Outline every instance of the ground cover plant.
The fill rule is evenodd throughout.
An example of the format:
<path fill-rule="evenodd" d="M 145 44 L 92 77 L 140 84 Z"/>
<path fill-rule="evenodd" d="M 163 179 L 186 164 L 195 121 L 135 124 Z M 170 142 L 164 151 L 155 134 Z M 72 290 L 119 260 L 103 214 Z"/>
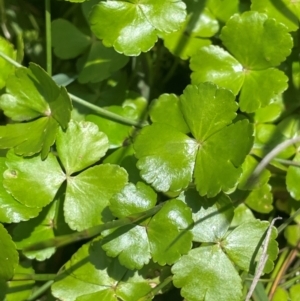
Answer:
<path fill-rule="evenodd" d="M 180 301 L 268 301 L 300 301 L 299 267 L 300 225 L 300 99 L 299 32 L 300 2 L 284 0 L 67 0 L 0 0 L 0 104 L 1 114 L 0 137 L 0 299 L 8 301 L 41 300 L 90 301 L 96 300 L 113 301 Z"/>

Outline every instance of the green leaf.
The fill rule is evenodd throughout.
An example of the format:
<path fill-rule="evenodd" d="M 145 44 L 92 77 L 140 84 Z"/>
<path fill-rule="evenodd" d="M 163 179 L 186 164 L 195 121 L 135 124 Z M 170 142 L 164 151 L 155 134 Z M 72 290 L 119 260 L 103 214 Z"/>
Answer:
<path fill-rule="evenodd" d="M 149 113 L 153 123 L 157 122 L 158 123 L 164 123 L 174 127 L 183 133 L 188 133 L 190 130 L 188 126 L 185 121 L 180 108 L 179 98 L 174 94 L 163 94 L 151 104 L 151 108 Z M 168 116 L 168 118 L 165 117 Z"/>
<path fill-rule="evenodd" d="M 116 148 L 122 146 L 131 133 L 133 128 L 134 127 L 126 125 L 95 115 L 87 115 L 85 119 L 94 123 L 98 126 L 99 130 L 103 131 L 107 135 L 109 142 L 109 148 Z M 133 119 L 134 111 L 132 108 L 126 107 L 125 108 L 118 106 L 112 106 L 106 108 L 107 111 L 115 113 L 121 116 L 126 117 Z"/>
<path fill-rule="evenodd" d="M 27 123 L 13 124 L 9 124 L 0 128 L 0 147 L 5 149 L 14 147 L 14 150 L 17 155 L 31 156 L 41 151 L 41 155 L 42 159 L 46 158 L 51 147 L 54 143 L 59 124 L 52 118 L 43 117 Z"/>
<path fill-rule="evenodd" d="M 284 236 L 290 246 L 296 247 L 297 246 L 300 239 L 300 229 L 299 224 L 295 224 L 297 225 L 290 225 L 285 228 L 284 232 Z"/>
<path fill-rule="evenodd" d="M 91 38 L 80 31 L 74 25 L 68 21 L 64 19 L 56 19 L 51 23 L 52 29 L 52 43 L 54 50 L 56 56 L 62 59 L 70 59 L 75 58 L 84 52 L 91 43 Z"/>
<path fill-rule="evenodd" d="M 259 108 L 267 106 L 273 99 L 282 93 L 286 90 L 288 86 L 287 82 L 288 78 L 283 72 L 274 68 L 270 68 L 265 70 L 247 70 L 244 74 L 244 82 L 241 90 L 239 99 L 240 103 L 240 109 L 244 112 L 253 112 Z"/>
<path fill-rule="evenodd" d="M 75 122 L 71 121 L 67 130 L 63 132 L 60 128 L 57 138 L 57 152 L 67 175 L 69 175 L 82 170 L 95 163 L 101 159 L 105 154 L 108 148 L 108 141 L 107 137 L 104 133 L 99 131 L 97 126 L 90 122 Z"/>
<path fill-rule="evenodd" d="M 181 288 L 181 295 L 189 301 L 214 301 L 218 300 L 227 301 L 240 301 L 242 297 L 242 281 L 238 273 L 233 265 L 217 244 L 213 246 L 206 246 L 193 249 L 186 255 L 176 262 L 172 268 L 172 272 L 174 273 L 173 282 L 176 287 Z"/>
<path fill-rule="evenodd" d="M 194 223 L 194 227 L 192 229 L 193 237 L 193 241 L 202 242 L 216 242 L 223 238 L 229 227 L 233 218 L 234 212 L 232 203 L 229 197 L 222 193 L 213 198 L 201 197 L 197 191 L 193 190 L 189 190 L 185 192 L 185 201 L 192 210 L 192 215 Z"/>
<path fill-rule="evenodd" d="M 25 300 L 30 297 L 31 294 L 35 284 L 35 281 L 31 280 L 25 280 L 23 281 L 9 281 L 7 282 L 8 288 L 6 297 L 5 301 L 21 301 Z M 15 270 L 15 273 L 20 274 L 34 274 L 35 272 L 33 268 L 31 266 L 31 262 L 30 262 L 26 260 L 19 263 Z"/>
<path fill-rule="evenodd" d="M 112 220 L 112 214 L 108 208 L 110 198 L 116 193 L 122 190 L 128 179 L 126 171 L 122 168 L 116 165 L 106 164 L 95 166 L 80 173 L 79 175 L 67 178 L 67 187 L 64 205 L 64 210 L 65 220 L 71 229 L 80 231 L 106 222 Z"/>
<path fill-rule="evenodd" d="M 199 84 L 203 82 L 210 81 L 215 83 L 221 87 L 231 90 L 236 96 L 243 85 L 244 79 L 244 75 L 243 66 L 232 56 L 226 51 L 218 46 L 210 45 L 212 46 L 203 47 L 198 50 L 196 54 L 192 56 L 190 63 L 190 67 L 192 71 L 191 79 L 193 84 Z"/>
<path fill-rule="evenodd" d="M 292 197 L 296 200 L 300 200 L 300 189 L 299 185 L 300 175 L 300 168 L 295 166 L 289 166 L 287 173 L 286 180 L 287 189 Z M 298 152 L 294 158 L 293 161 L 297 163 L 300 163 L 300 153 Z"/>
<path fill-rule="evenodd" d="M 27 220 L 36 216 L 37 216 L 41 209 L 42 208 L 32 208 L 25 206 L 16 200 L 6 191 L 2 185 L 0 187 L 0 221 L 4 223 L 16 223 Z M 0 182 L 3 183 L 3 173 L 7 168 L 5 164 L 5 158 L 0 157 Z"/>
<path fill-rule="evenodd" d="M 297 284 L 293 285 L 290 289 L 290 291 L 291 301 L 297 301 L 300 297 L 300 284 Z"/>
<path fill-rule="evenodd" d="M 83 61 L 78 61 L 78 64 L 80 72 L 77 80 L 81 83 L 86 83 L 90 82 L 94 83 L 102 81 L 105 79 L 110 77 L 113 73 L 122 68 L 126 65 L 130 58 L 118 53 L 113 49 L 105 47 L 100 41 L 92 43 L 90 50 L 86 59 L 82 58 Z"/>
<path fill-rule="evenodd" d="M 110 209 L 114 216 L 121 218 L 137 213 L 145 211 L 154 207 L 157 201 L 157 196 L 153 189 L 149 186 L 142 182 L 139 182 L 135 185 L 129 183 L 119 192 L 114 195 L 110 200 Z"/>
<path fill-rule="evenodd" d="M 180 258 L 181 254 L 185 254 L 190 250 L 192 241 L 192 233 L 187 229 L 192 223 L 191 213 L 189 209 L 182 201 L 176 200 L 172 200 L 164 205 L 162 209 L 149 221 L 139 225 L 131 225 L 102 233 L 105 237 L 103 241 L 103 248 L 107 253 L 108 256 L 114 257 L 118 256 L 120 263 L 130 269 L 139 269 L 150 260 L 151 256 L 154 262 L 158 262 L 160 265 L 171 264 Z M 134 196 L 138 192 L 134 192 L 127 209 L 136 213 L 138 208 L 133 208 L 132 199 L 137 200 Z M 140 207 L 138 211 L 142 211 Z M 138 189 L 141 189 L 139 185 Z"/>
<path fill-rule="evenodd" d="M 6 164 L 8 168 L 3 175 L 3 185 L 8 192 L 21 203 L 29 207 L 39 208 L 48 205 L 53 199 L 58 189 L 66 178 L 61 169 L 59 164 L 56 159 L 55 156 L 50 153 L 43 162 L 39 156 L 28 158 L 23 158 L 16 155 L 10 151 L 7 155 Z"/>
<path fill-rule="evenodd" d="M 0 226 L 0 250 L 1 248 L 0 257 L 0 267 L 1 265 L 0 274 L 0 279 L 3 280 L 9 280 L 13 277 L 16 266 L 17 267 L 19 259 L 17 250 L 16 249 L 15 245 L 7 231 L 1 223 Z"/>
<path fill-rule="evenodd" d="M 235 208 L 234 212 L 234 216 L 231 223 L 231 227 L 236 227 L 241 224 L 246 222 L 255 220 L 255 218 L 252 211 L 244 204 L 243 203 L 241 204 Z"/>
<path fill-rule="evenodd" d="M 1 89 L 6 86 L 6 82 L 10 74 L 11 75 L 14 71 L 15 67 L 11 64 L 5 60 L 1 57 L 0 60 L 0 68 L 1 72 L 0 79 L 0 89 Z M 0 51 L 9 57 L 13 59 L 16 59 L 16 52 L 14 49 L 12 44 L 2 37 L 0 37 Z"/>
<path fill-rule="evenodd" d="M 184 188 L 186 188 L 192 179 L 192 174 L 198 146 L 197 142 L 193 139 L 190 138 L 171 126 L 165 124 L 155 123 L 150 126 L 144 127 L 135 140 L 134 146 L 138 160 L 137 166 L 141 171 L 141 177 L 148 183 L 152 184 L 156 190 L 165 192 L 169 190 L 174 191 L 179 191 Z"/>
<path fill-rule="evenodd" d="M 161 31 L 167 33 L 176 31 L 180 29 L 186 17 L 185 4 L 181 1 L 174 2 L 173 0 L 160 1 L 150 0 L 140 2 L 135 0 L 127 1 L 114 1 L 101 1 L 98 5 L 94 6 L 89 18 L 91 29 L 98 38 L 103 40 L 104 46 L 113 46 L 117 52 L 123 53 L 128 56 L 135 56 L 140 54 L 140 52 L 147 52 L 152 48 L 157 39 L 157 31 Z"/>
<path fill-rule="evenodd" d="M 242 12 L 241 11 L 243 6 L 243 2 L 241 2 L 238 0 L 208 0 L 205 4 L 215 17 L 225 23 L 230 17 L 236 13 Z"/>
<path fill-rule="evenodd" d="M 224 128 L 212 136 L 203 143 L 199 149 L 196 160 L 194 175 L 197 189 L 201 195 L 208 195 L 208 197 L 212 197 L 218 194 L 221 190 L 225 192 L 230 192 L 237 184 L 242 171 L 240 166 L 251 149 L 253 140 L 252 135 L 253 129 L 246 119 L 235 123 Z"/>
<path fill-rule="evenodd" d="M 265 233 L 269 225 L 269 223 L 265 221 L 254 220 L 242 224 L 229 233 L 226 238 L 222 241 L 222 245 L 224 250 L 229 258 L 233 261 L 236 266 L 243 270 L 254 274 L 256 263 L 258 261 L 261 254 L 261 244 Z M 270 241 L 268 247 L 267 253 L 268 255 L 268 259 L 264 269 L 264 273 L 269 273 L 273 269 L 274 265 L 273 262 L 276 258 L 278 253 L 278 247 L 277 243 L 275 239 L 277 235 L 276 228 L 273 228 Z M 245 241 L 245 237 L 247 238 Z"/>
<path fill-rule="evenodd" d="M 229 91 L 225 89 L 219 89 L 216 85 L 209 83 L 202 83 L 197 86 L 193 85 L 187 86 L 180 98 L 181 110 L 185 120 L 190 129 L 191 132 L 200 144 L 200 149 L 202 144 L 211 136 L 226 126 L 229 125 L 236 116 L 236 112 L 238 107 L 233 94 Z"/>
<path fill-rule="evenodd" d="M 15 243 L 18 250 L 21 250 L 32 244 L 50 239 L 55 237 L 54 231 L 56 227 L 55 222 L 55 216 L 57 208 L 56 202 L 52 202 L 52 203 L 43 209 L 39 216 L 26 222 L 22 222 L 17 225 L 14 229 L 13 234 L 13 239 Z M 55 252 L 55 248 L 47 248 L 43 250 L 24 252 L 23 253 L 27 258 L 31 259 L 35 259 L 39 261 L 43 261 L 51 257 Z"/>
<path fill-rule="evenodd" d="M 140 275 L 137 272 L 129 271 L 118 263 L 117 259 L 113 259 L 107 256 L 102 249 L 101 242 L 96 240 L 85 245 L 78 250 L 66 264 L 64 272 L 59 275 L 52 286 L 52 293 L 56 298 L 69 301 L 82 300 L 86 301 L 101 300 L 116 301 L 120 300 L 129 301 L 136 301 L 148 293 L 151 289 L 150 284 Z"/>
<path fill-rule="evenodd" d="M 248 11 L 240 15 L 236 14 L 227 21 L 226 26 L 222 28 L 221 37 L 223 43 L 229 51 L 243 66 L 246 69 L 258 70 L 278 66 L 290 54 L 293 43 L 292 38 L 285 26 L 277 22 L 273 19 L 270 19 L 264 14 L 252 11 Z"/>
<path fill-rule="evenodd" d="M 269 18 L 274 18 L 278 22 L 282 23 L 288 27 L 289 31 L 296 31 L 299 27 L 300 10 L 300 6 L 299 2 L 296 2 L 287 0 L 283 0 L 279 2 L 275 2 L 271 0 L 252 0 L 251 9 L 259 12 L 267 14 Z"/>

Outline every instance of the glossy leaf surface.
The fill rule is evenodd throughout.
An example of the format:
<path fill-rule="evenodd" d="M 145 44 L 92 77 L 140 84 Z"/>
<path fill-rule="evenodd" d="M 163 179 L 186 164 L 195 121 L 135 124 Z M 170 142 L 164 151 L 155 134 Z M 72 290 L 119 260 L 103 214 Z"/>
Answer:
<path fill-rule="evenodd" d="M 0 79 L 0 88 L 1 90 L 4 86 L 5 87 L 7 79 L 8 78 L 10 74 L 12 74 L 14 70 L 14 66 L 2 58 L 0 58 L 0 68 L 1 72 Z M 16 53 L 14 50 L 13 45 L 8 42 L 7 40 L 2 37 L 0 37 L 0 51 L 7 55 L 13 59 L 17 58 L 16 57 Z"/>

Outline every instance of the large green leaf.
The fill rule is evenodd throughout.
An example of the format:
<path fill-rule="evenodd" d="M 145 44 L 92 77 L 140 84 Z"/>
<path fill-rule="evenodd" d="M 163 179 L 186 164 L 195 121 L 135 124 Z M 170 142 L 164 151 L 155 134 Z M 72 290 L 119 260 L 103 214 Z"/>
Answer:
<path fill-rule="evenodd" d="M 20 124 L 9 125 L 6 127 L 0 127 L 0 148 L 7 148 L 16 147 L 16 153 L 21 155 L 30 156 L 38 152 L 42 151 L 42 159 L 46 158 L 50 148 L 54 142 L 58 128 L 58 124 L 65 130 L 71 117 L 71 102 L 66 90 L 63 86 L 59 88 L 47 73 L 40 66 L 31 63 L 29 68 L 17 68 L 15 74 L 10 76 L 7 82 L 6 93 L 0 97 L 0 105 L 5 115 L 16 121 L 26 121 L 41 117 L 43 117 L 31 122 Z"/>
<path fill-rule="evenodd" d="M 252 145 L 252 126 L 245 120 L 230 124 L 236 115 L 237 105 L 234 101 L 234 96 L 230 91 L 218 88 L 214 84 L 208 83 L 197 85 L 188 86 L 180 98 L 180 109 L 185 121 L 196 140 L 187 136 L 174 127 L 161 123 L 155 122 L 150 126 L 144 128 L 137 138 L 134 145 L 138 161 L 137 166 L 141 171 L 142 178 L 153 185 L 158 191 L 168 191 L 177 192 L 185 188 L 192 180 L 192 174 L 194 175 L 196 186 L 201 195 L 215 196 L 222 190 L 228 192 L 234 188 L 242 171 L 241 166 Z"/>
<path fill-rule="evenodd" d="M 267 14 L 270 18 L 274 18 L 279 22 L 284 24 L 288 27 L 289 31 L 296 31 L 299 27 L 300 10 L 300 6 L 299 2 L 295 1 L 283 0 L 279 1 L 265 0 L 252 0 L 251 9 L 259 12 Z"/>
<path fill-rule="evenodd" d="M 64 19 L 57 19 L 52 22 L 52 43 L 54 50 L 55 55 L 62 59 L 69 59 L 74 58 L 78 56 L 84 52 L 91 42 L 91 38 L 80 31 L 74 25 L 68 21 Z"/>
<path fill-rule="evenodd" d="M 121 300 L 128 301 L 136 301 L 148 293 L 151 289 L 150 285 L 144 277 L 136 272 L 129 271 L 124 267 L 115 259 L 108 257 L 102 249 L 101 242 L 96 240 L 85 245 L 78 250 L 66 264 L 62 273 L 57 277 L 55 282 L 52 286 L 52 292 L 55 297 L 62 300 L 69 301 L 81 300 L 88 301 L 100 300 L 115 301 Z"/>
<path fill-rule="evenodd" d="M 274 19 L 270 19 L 264 14 L 249 11 L 244 13 L 241 15 L 236 14 L 226 22 L 226 26 L 222 28 L 221 37 L 223 43 L 229 51 L 243 66 L 246 69 L 258 70 L 278 66 L 291 53 L 291 49 L 293 45 L 292 37 L 288 32 L 286 27 L 280 23 L 276 22 Z"/>
<path fill-rule="evenodd" d="M 80 231 L 108 221 L 113 218 L 111 213 L 108 208 L 110 199 L 114 194 L 119 192 L 125 185 L 128 179 L 126 171 L 122 168 L 116 165 L 104 164 L 89 168 L 78 175 L 73 177 L 68 177 L 67 182 L 67 187 L 64 205 L 64 211 L 65 219 L 71 229 Z"/>
<path fill-rule="evenodd" d="M 1 57 L 0 60 L 0 68 L 1 72 L 0 77 L 0 88 L 1 90 L 4 86 L 5 87 L 7 79 L 9 76 L 9 75 L 13 73 L 14 69 L 15 69 L 13 65 L 8 62 Z M 10 44 L 7 40 L 2 37 L 0 37 L 0 51 L 8 56 L 13 59 L 16 59 L 16 53 L 14 49 L 12 44 Z"/>
<path fill-rule="evenodd" d="M 11 150 L 7 155 L 6 164 L 8 168 L 4 173 L 3 178 L 4 176 L 3 184 L 8 192 L 21 203 L 29 207 L 40 208 L 50 203 L 53 199 L 58 189 L 65 180 L 66 178 L 60 167 L 55 156 L 50 153 L 44 161 L 38 156 L 25 159 L 16 155 Z"/>
<path fill-rule="evenodd" d="M 19 258 L 17 250 L 16 252 L 16 247 L 10 236 L 7 231 L 1 223 L 0 226 L 0 246 L 1 250 L 0 255 L 0 279 L 3 280 L 9 280 L 13 277 L 15 269 L 18 264 Z"/>
<path fill-rule="evenodd" d="M 117 52 L 123 53 L 126 55 L 139 55 L 141 51 L 145 52 L 152 48 L 157 39 L 157 31 L 169 33 L 179 30 L 185 20 L 186 14 L 184 2 L 180 1 L 166 0 L 167 1 L 145 0 L 139 1 L 135 0 L 127 1 L 114 0 L 112 1 L 102 1 L 94 7 L 90 15 L 89 20 L 92 30 L 99 39 L 103 39 L 104 46 L 113 46 Z"/>
<path fill-rule="evenodd" d="M 173 282 L 175 286 L 181 288 L 181 295 L 189 301 L 214 301 L 218 300 L 227 301 L 240 301 L 242 297 L 242 281 L 236 269 L 218 245 L 212 245 L 193 249 L 186 255 L 181 258 L 172 268 L 172 272 L 174 273 Z"/>
<path fill-rule="evenodd" d="M 163 206 L 163 207 L 151 220 L 139 225 L 131 225 L 120 228 L 114 231 L 107 231 L 102 234 L 105 236 L 103 243 L 103 248 L 107 253 L 108 256 L 114 257 L 118 256 L 120 263 L 130 269 L 140 269 L 144 264 L 148 263 L 152 256 L 153 262 L 158 262 L 160 265 L 171 264 L 177 261 L 181 255 L 186 253 L 191 249 L 192 235 L 188 228 L 192 223 L 191 213 L 188 207 L 182 201 L 176 200 L 172 200 Z M 128 205 L 127 211 L 136 212 L 138 207 L 142 209 L 139 205 L 133 206 L 132 202 L 141 196 L 137 195 L 142 192 L 139 185 L 138 190 L 133 192 L 131 198 L 126 197 Z M 150 201 L 149 196 L 142 202 Z M 119 193 L 119 198 L 123 196 Z"/>
<path fill-rule="evenodd" d="M 75 122 L 71 121 L 67 130 L 66 131 L 60 130 L 57 136 L 57 152 L 67 175 L 70 175 L 76 172 L 80 171 L 97 162 L 100 158 L 104 156 L 108 148 L 108 141 L 107 137 L 104 133 L 99 131 L 97 126 L 90 122 Z"/>
<path fill-rule="evenodd" d="M 92 44 L 88 54 L 86 58 L 84 57 L 78 61 L 78 65 L 80 72 L 78 78 L 78 82 L 83 83 L 91 82 L 93 83 L 102 81 L 105 79 L 110 77 L 112 73 L 113 73 L 125 66 L 128 62 L 129 58 L 124 55 L 118 53 L 113 49 L 105 47 L 100 41 L 97 41 Z"/>
<path fill-rule="evenodd" d="M 42 208 L 32 208 L 26 206 L 14 199 L 4 188 L 2 184 L 0 187 L 0 222 L 7 223 L 17 223 L 21 221 L 27 220 L 36 216 L 37 216 L 41 209 Z M 5 158 L 0 156 L 0 182 L 3 183 L 3 173 L 7 168 L 5 164 Z"/>

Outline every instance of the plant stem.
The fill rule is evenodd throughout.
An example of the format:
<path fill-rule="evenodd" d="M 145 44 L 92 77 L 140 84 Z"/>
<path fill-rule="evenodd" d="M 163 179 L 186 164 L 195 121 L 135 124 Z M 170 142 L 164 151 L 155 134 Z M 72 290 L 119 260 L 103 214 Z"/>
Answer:
<path fill-rule="evenodd" d="M 297 216 L 300 214 L 300 208 L 298 208 L 293 214 L 278 227 L 278 236 L 292 221 L 293 223 L 293 221 L 296 217 Z"/>
<path fill-rule="evenodd" d="M 278 162 L 285 165 L 291 166 L 300 167 L 300 163 L 299 162 L 291 161 L 293 160 L 288 160 L 277 158 L 275 158 L 274 161 Z"/>
<path fill-rule="evenodd" d="M 28 280 L 41 281 L 45 281 L 54 280 L 57 275 L 55 274 L 25 274 L 19 273 L 21 274 L 15 274 L 11 281 L 24 281 Z"/>
<path fill-rule="evenodd" d="M 162 207 L 165 203 L 162 203 L 146 211 L 139 213 L 117 220 L 116 220 L 87 229 L 80 232 L 75 233 L 67 235 L 59 236 L 55 238 L 45 241 L 34 244 L 27 247 L 22 250 L 24 251 L 32 251 L 39 250 L 52 247 L 61 247 L 71 243 L 75 242 L 94 237 L 100 234 L 102 231 L 115 228 L 137 223 L 157 213 Z"/>
<path fill-rule="evenodd" d="M 142 127 L 146 125 L 146 123 L 144 122 L 136 121 L 129 119 L 126 118 L 112 112 L 110 112 L 102 108 L 88 102 L 72 94 L 68 93 L 71 99 L 76 102 L 82 105 L 91 109 L 100 115 L 107 118 L 118 122 L 126 125 L 130 125 L 138 127 Z"/>
<path fill-rule="evenodd" d="M 50 280 L 40 287 L 35 291 L 34 292 L 30 297 L 25 300 L 27 301 L 32 301 L 36 299 L 45 293 L 51 286 L 54 282 L 53 280 Z"/>
<path fill-rule="evenodd" d="M 52 50 L 51 31 L 51 0 L 45 0 L 45 17 L 46 37 L 46 69 L 49 75 L 52 76 Z"/>
<path fill-rule="evenodd" d="M 101 116 L 105 117 L 105 118 L 127 125 L 129 125 L 141 128 L 142 127 L 148 124 L 146 121 L 137 121 L 126 118 L 112 112 L 110 112 L 102 108 L 88 102 L 72 94 L 68 93 L 69 97 L 74 101 L 86 107 L 91 109 Z M 20 68 L 23 66 L 12 59 L 2 52 L 0 50 L 0 56 L 8 62 L 15 66 L 15 67 Z"/>
<path fill-rule="evenodd" d="M 300 142 L 300 136 L 297 136 L 297 137 L 287 140 L 281 143 L 274 148 L 273 147 L 272 151 L 267 154 L 257 166 L 250 177 L 249 178 L 246 185 L 248 186 L 253 185 L 258 178 L 261 173 L 268 164 L 280 153 L 289 146 Z"/>

